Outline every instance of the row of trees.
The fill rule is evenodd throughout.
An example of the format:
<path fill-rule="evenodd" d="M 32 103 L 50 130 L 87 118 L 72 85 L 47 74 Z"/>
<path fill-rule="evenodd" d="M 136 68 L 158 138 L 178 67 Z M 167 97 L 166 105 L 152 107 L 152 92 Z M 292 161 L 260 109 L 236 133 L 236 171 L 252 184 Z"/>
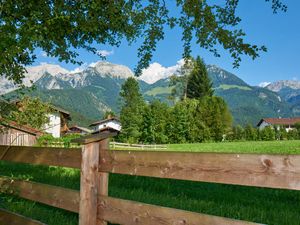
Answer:
<path fill-rule="evenodd" d="M 212 141 L 221 141 L 231 126 L 232 118 L 225 101 L 219 97 L 213 96 L 212 84 L 208 76 L 204 62 L 199 58 L 188 61 L 190 70 L 185 69 L 185 73 L 178 77 L 174 85 L 173 95 L 178 101 L 171 107 L 166 104 L 156 100 L 148 104 L 144 100 L 140 92 L 138 82 L 133 78 L 129 78 L 123 85 L 120 94 L 123 103 L 120 116 L 122 124 L 122 132 L 120 136 L 121 141 L 136 143 L 138 142 L 149 143 L 176 143 Z"/>
<path fill-rule="evenodd" d="M 288 133 L 284 127 L 275 127 L 275 130 L 273 127 L 269 126 L 261 130 L 257 128 L 255 128 L 251 125 L 246 125 L 245 127 L 237 126 L 233 127 L 230 132 L 226 135 L 226 139 L 229 141 L 241 141 L 245 140 L 250 141 L 262 141 L 283 140 L 299 140 L 300 138 L 300 124 L 296 124 L 295 129 L 289 130 Z"/>
<path fill-rule="evenodd" d="M 133 78 L 129 78 L 123 85 L 120 94 L 123 103 L 120 116 L 122 124 L 122 132 L 120 136 L 120 141 L 135 143 L 139 142 L 146 143 L 179 143 L 194 142 L 217 141 L 241 141 L 245 140 L 249 141 L 286 140 L 291 140 L 300 139 L 300 125 L 294 130 L 288 132 L 282 127 L 278 127 L 274 129 L 270 127 L 260 130 L 250 125 L 246 125 L 245 127 L 237 126 L 232 127 L 232 118 L 227 106 L 222 98 L 215 96 L 205 65 L 201 58 L 197 57 L 186 62 L 179 72 L 180 76 L 172 76 L 169 85 L 173 87 L 171 96 L 174 101 L 174 106 L 170 106 L 157 100 L 150 103 L 145 102 L 139 88 L 138 82 Z"/>

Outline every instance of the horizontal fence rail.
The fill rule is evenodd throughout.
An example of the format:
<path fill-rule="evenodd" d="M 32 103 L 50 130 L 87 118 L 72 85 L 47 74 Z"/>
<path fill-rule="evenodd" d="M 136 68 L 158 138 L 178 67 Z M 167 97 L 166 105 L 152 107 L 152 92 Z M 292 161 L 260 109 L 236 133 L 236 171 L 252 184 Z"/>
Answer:
<path fill-rule="evenodd" d="M 199 225 L 203 224 L 216 225 L 222 224 L 231 225 L 254 225 L 259 223 L 254 223 L 237 220 L 187 211 L 164 207 L 147 204 L 105 196 L 98 195 L 98 219 L 108 221 L 112 223 L 118 223 L 126 225 L 136 224 L 139 225 L 145 225 L 149 224 L 156 225 L 171 225 L 176 224 Z M 28 181 L 15 180 L 7 177 L 0 176 L 0 186 L 9 189 L 15 195 L 23 198 L 66 210 L 77 213 L 79 212 L 79 203 L 80 199 L 79 195 L 79 191 Z M 27 219 L 22 217 L 16 217 L 17 222 Z M 43 224 L 33 221 L 33 223 L 27 223 L 30 224 Z M 15 223 L 18 224 L 28 224 L 26 223 Z"/>
<path fill-rule="evenodd" d="M 80 168 L 81 162 L 81 148 L 73 148 L 69 149 L 63 148 L 41 147 L 35 147 L 13 146 L 6 146 L 0 145 L 0 160 L 15 162 L 41 165 L 58 166 L 76 168 Z"/>
<path fill-rule="evenodd" d="M 218 183 L 252 186 L 300 190 L 300 155 L 269 155 L 247 154 L 195 153 L 165 152 L 124 151 L 110 151 L 102 155 L 99 170 L 105 172 L 134 175 L 187 180 Z"/>
<path fill-rule="evenodd" d="M 187 180 L 241 185 L 298 190 L 300 190 L 300 155 L 271 155 L 249 154 L 196 153 L 135 151 L 121 150 L 113 150 L 101 155 L 101 160 L 99 170 L 105 172 L 134 175 Z M 38 147 L 31 147 L 9 146 L 9 150 L 4 156 L 2 160 L 26 163 L 68 167 L 75 168 L 80 168 L 81 162 L 81 149 L 52 148 Z M 4 153 L 8 146 L 0 146 L 0 156 Z"/>
<path fill-rule="evenodd" d="M 105 220 L 113 223 L 127 225 L 186 225 L 254 225 L 259 223 L 255 223 L 215 216 L 192 212 L 171 208 L 163 207 L 152 205 L 131 201 L 119 199 L 114 198 L 106 196 L 99 196 L 98 215 L 98 219 Z"/>
<path fill-rule="evenodd" d="M 153 177 L 228 184 L 296 190 L 300 190 L 300 155 L 238 154 L 173 152 L 151 151 L 109 150 L 109 138 L 117 134 L 101 133 L 95 135 L 91 135 L 77 139 L 83 148 L 60 148 L 38 147 L 0 146 L 0 160 L 22 163 L 68 167 L 81 169 L 81 178 L 80 191 L 28 181 L 17 180 L 6 177 L 0 175 L 0 187 L 10 193 L 26 199 L 38 202 L 73 212 L 79 213 L 79 225 L 105 225 L 109 222 L 130 225 L 134 224 L 139 225 L 215 225 L 219 224 L 234 225 L 243 225 L 258 224 L 249 222 L 175 209 L 115 198 L 108 196 L 108 180 L 109 173 L 113 173 Z M 9 212 L 0 211 L 1 215 L 10 216 L 16 218 L 21 218 Z M 15 224 L 27 224 L 20 222 Z"/>
<path fill-rule="evenodd" d="M 0 207 L 0 224 L 3 225 L 47 225 L 45 224 L 40 222 L 29 218 L 27 218 L 21 215 L 12 212 L 6 211 L 8 210 L 2 209 Z"/>
<path fill-rule="evenodd" d="M 6 188 L 10 193 L 26 199 L 49 205 L 51 206 L 78 213 L 79 209 L 79 191 L 74 190 L 60 187 L 33 182 L 29 181 L 25 181 L 8 178 L 9 177 L 0 176 L 0 187 L 4 188 L 4 193 Z"/>

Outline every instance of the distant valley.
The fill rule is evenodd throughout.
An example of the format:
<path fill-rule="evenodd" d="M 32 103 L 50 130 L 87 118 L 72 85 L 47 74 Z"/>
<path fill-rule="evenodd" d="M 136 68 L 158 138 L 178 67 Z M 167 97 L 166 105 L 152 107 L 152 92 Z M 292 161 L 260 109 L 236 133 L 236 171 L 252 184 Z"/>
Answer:
<path fill-rule="evenodd" d="M 86 126 L 92 121 L 101 118 L 104 112 L 108 110 L 119 112 L 120 106 L 119 92 L 122 85 L 127 78 L 134 76 L 132 71 L 127 66 L 113 64 L 108 62 L 98 62 L 82 71 L 74 72 L 70 72 L 56 65 L 45 64 L 40 66 L 30 68 L 24 85 L 30 86 L 32 80 L 35 85 L 35 89 L 27 93 L 32 96 L 38 96 L 45 101 L 48 101 L 71 112 L 73 119 L 73 123 Z M 264 88 L 249 85 L 235 75 L 213 65 L 208 65 L 207 69 L 212 80 L 216 95 L 223 97 L 228 104 L 234 118 L 234 123 L 243 125 L 250 123 L 254 125 L 263 117 L 290 117 L 300 115 L 300 82 L 294 81 L 280 81 L 270 84 Z M 168 99 L 172 89 L 169 85 L 169 81 L 168 74 L 164 74 L 164 78 L 150 84 L 140 79 L 140 87 L 145 99 L 149 101 L 156 99 L 170 103 Z M 5 98 L 12 99 L 18 96 L 18 92 L 15 86 L 3 78 L 0 78 L 0 94 L 3 94 Z"/>

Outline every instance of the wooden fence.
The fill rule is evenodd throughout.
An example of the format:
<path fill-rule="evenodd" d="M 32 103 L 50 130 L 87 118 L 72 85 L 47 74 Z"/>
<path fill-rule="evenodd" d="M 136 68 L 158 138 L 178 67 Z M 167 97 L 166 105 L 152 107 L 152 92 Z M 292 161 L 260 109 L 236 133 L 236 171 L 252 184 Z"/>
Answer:
<path fill-rule="evenodd" d="M 117 151 L 109 150 L 109 143 L 108 138 L 114 136 L 116 133 L 102 133 L 97 135 L 93 135 L 76 140 L 84 145 L 81 149 L 75 149 L 35 147 L 5 146 L 0 146 L 0 159 L 8 161 L 68 167 L 81 169 L 81 178 L 80 191 L 73 190 L 29 181 L 16 180 L 6 177 L 0 177 L 0 187 L 5 187 L 20 197 L 70 211 L 79 213 L 79 225 L 104 225 L 108 222 L 127 225 L 179 225 L 183 224 L 188 225 L 243 225 L 258 224 L 255 223 L 169 208 L 152 205 L 110 197 L 108 195 L 108 179 L 109 173 L 114 173 L 144 176 L 220 183 L 285 189 L 300 190 L 300 155 L 275 155 L 241 154 L 199 153 L 132 151 L 127 150 Z M 43 224 L 0 209 L 0 224 Z"/>
<path fill-rule="evenodd" d="M 150 150 L 163 150 L 167 149 L 167 145 L 163 145 L 151 144 L 153 145 L 147 144 L 134 144 L 124 143 L 114 142 L 110 142 L 110 147 L 113 149 L 133 149 Z"/>

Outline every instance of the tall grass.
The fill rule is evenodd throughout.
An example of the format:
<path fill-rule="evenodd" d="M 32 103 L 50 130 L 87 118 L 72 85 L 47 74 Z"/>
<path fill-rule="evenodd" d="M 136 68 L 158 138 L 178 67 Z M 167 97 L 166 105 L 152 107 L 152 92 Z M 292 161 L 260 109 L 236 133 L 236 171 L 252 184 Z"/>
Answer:
<path fill-rule="evenodd" d="M 250 221 L 276 225 L 300 225 L 300 192 L 296 191 L 228 185 L 165 179 L 140 177 L 114 174 L 110 174 L 109 195 L 111 196 L 158 205 L 182 209 L 214 215 Z M 15 178 L 26 179 L 34 181 L 78 190 L 80 182 L 80 170 L 56 167 L 39 166 L 2 162 L 0 162 L 0 175 L 10 176 Z M 78 215 L 73 213 L 18 198 L 2 194 L 0 201 L 1 207 L 3 207 L 26 216 L 36 219 L 51 225 L 74 225 L 78 223 Z M 300 142 L 288 142 L 284 146 L 290 146 L 287 151 L 293 152 L 294 147 L 299 149 Z M 220 144 L 204 144 L 201 151 L 210 151 L 215 148 L 208 146 L 211 145 L 220 146 Z M 281 153 L 286 151 L 283 146 L 279 151 L 274 151 L 274 148 L 268 148 L 274 153 Z M 235 151 L 229 146 L 223 148 L 223 151 Z M 240 149 L 241 146 L 245 146 L 244 141 L 243 144 L 237 142 L 236 149 Z M 189 147 L 193 150 L 200 147 L 190 147 L 193 145 L 184 145 L 181 147 Z M 247 143 L 247 145 L 255 146 L 254 143 Z M 174 145 L 172 147 L 175 149 L 180 146 Z M 257 150 L 257 154 L 262 152 Z M 261 141 L 255 144 L 261 144 Z"/>

